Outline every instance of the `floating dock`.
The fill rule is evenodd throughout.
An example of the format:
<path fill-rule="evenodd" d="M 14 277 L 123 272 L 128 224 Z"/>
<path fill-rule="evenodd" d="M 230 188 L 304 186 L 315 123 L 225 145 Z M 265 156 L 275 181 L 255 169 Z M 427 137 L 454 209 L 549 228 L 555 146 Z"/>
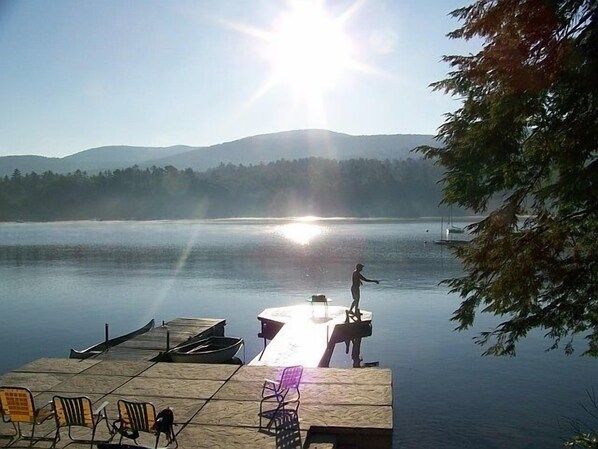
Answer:
<path fill-rule="evenodd" d="M 372 313 L 362 310 L 360 319 L 348 314 L 348 308 L 340 306 L 331 306 L 318 304 L 265 309 L 258 317 L 261 324 L 261 332 L 257 335 L 264 340 L 264 350 L 248 365 L 284 366 L 301 365 L 305 367 L 328 367 L 336 343 L 343 341 L 354 340 L 369 336 L 372 332 Z M 272 341 L 266 346 L 267 339 Z"/>
<path fill-rule="evenodd" d="M 187 318 L 177 318 L 153 328 L 147 332 L 134 337 L 108 349 L 102 353 L 89 357 L 106 360 L 153 361 L 158 359 L 163 352 L 186 341 L 191 338 L 201 338 L 211 336 L 224 336 L 225 319 Z"/>

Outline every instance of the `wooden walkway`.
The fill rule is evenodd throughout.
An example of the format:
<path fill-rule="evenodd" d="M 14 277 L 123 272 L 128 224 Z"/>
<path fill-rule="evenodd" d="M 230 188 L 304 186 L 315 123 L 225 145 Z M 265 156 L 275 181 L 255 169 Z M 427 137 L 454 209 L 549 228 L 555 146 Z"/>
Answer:
<path fill-rule="evenodd" d="M 93 359 L 82 360 L 46 358 L 34 361 L 18 369 L 0 376 L 0 385 L 24 386 L 32 390 L 37 406 L 45 405 L 55 395 L 76 396 L 87 395 L 96 405 L 108 400 L 108 416 L 111 422 L 117 418 L 117 400 L 122 399 L 153 402 L 158 410 L 169 406 L 173 408 L 179 449 L 252 449 L 346 447 L 357 449 L 388 449 L 392 448 L 393 412 L 392 374 L 388 369 L 369 368 L 365 369 L 305 368 L 303 375 L 298 419 L 287 419 L 275 428 L 260 430 L 258 413 L 263 378 L 278 379 L 281 368 L 254 366 L 185 364 Z M 0 447 L 8 447 L 15 429 L 0 420 Z M 89 444 L 72 444 L 63 428 L 57 449 L 89 449 Z M 53 437 L 56 428 L 52 419 L 36 428 L 36 435 Z M 142 446 L 154 447 L 154 436 L 142 433 L 139 442 Z M 89 429 L 76 429 L 76 437 L 90 438 Z M 97 439 L 109 437 L 105 426 L 99 426 Z M 29 447 L 29 442 L 21 440 L 10 447 L 17 449 Z M 37 442 L 34 448 L 50 448 L 50 442 Z M 335 442 L 323 445 L 322 441 Z"/>
<path fill-rule="evenodd" d="M 258 356 L 251 361 L 248 365 L 284 366 L 301 365 L 305 367 L 327 367 L 334 347 L 338 341 L 371 335 L 372 312 L 362 311 L 361 321 L 357 322 L 352 318 L 347 322 L 347 308 L 340 306 L 326 306 L 319 304 L 266 309 L 258 317 L 263 326 L 260 336 L 272 340 Z"/>
<path fill-rule="evenodd" d="M 177 318 L 162 325 L 154 328 L 148 332 L 121 343 L 94 357 L 98 359 L 111 360 L 148 361 L 154 360 L 159 357 L 160 353 L 167 351 L 167 345 L 171 348 L 184 342 L 190 338 L 200 337 L 205 337 L 213 335 L 224 335 L 224 327 L 227 322 L 223 319 L 215 319 Z"/>

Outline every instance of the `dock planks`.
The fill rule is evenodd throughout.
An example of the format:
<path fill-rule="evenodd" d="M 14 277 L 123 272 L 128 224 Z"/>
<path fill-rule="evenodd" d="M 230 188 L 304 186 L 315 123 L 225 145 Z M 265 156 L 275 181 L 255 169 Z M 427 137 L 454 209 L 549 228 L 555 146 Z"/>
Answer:
<path fill-rule="evenodd" d="M 265 347 L 264 351 L 251 361 L 248 365 L 283 366 L 301 365 L 305 367 L 316 367 L 327 366 L 330 353 L 330 345 L 337 343 L 333 339 L 339 335 L 341 329 L 343 334 L 350 335 L 353 327 L 355 332 L 361 332 L 364 326 L 371 326 L 372 314 L 366 311 L 362 311 L 361 321 L 356 322 L 352 319 L 347 323 L 347 308 L 342 306 L 304 305 L 295 306 L 266 309 L 257 317 L 262 323 L 262 329 L 273 328 L 277 330 L 271 335 L 264 335 L 272 341 Z"/>
<path fill-rule="evenodd" d="M 357 449 L 388 449 L 392 447 L 393 423 L 392 374 L 390 370 L 374 368 L 358 369 L 314 368 L 327 342 L 363 333 L 365 325 L 371 325 L 371 314 L 365 312 L 360 323 L 346 322 L 346 307 L 329 307 L 326 315 L 323 308 L 305 306 L 298 308 L 267 309 L 259 318 L 266 333 L 276 337 L 262 358 L 261 366 L 182 364 L 156 362 L 153 358 L 166 348 L 166 329 L 170 330 L 170 347 L 194 337 L 224 331 L 225 320 L 179 318 L 156 328 L 151 332 L 114 347 L 102 355 L 84 360 L 40 358 L 18 369 L 0 376 L 0 385 L 24 386 L 32 390 L 37 404 L 45 404 L 56 394 L 70 396 L 88 396 L 96 405 L 108 400 L 108 413 L 110 422 L 117 417 L 116 401 L 123 399 L 153 402 L 158 410 L 173 406 L 179 449 L 226 448 L 314 448 L 351 447 Z M 286 362 L 305 363 L 301 387 L 301 402 L 297 416 L 269 429 L 260 429 L 258 414 L 264 378 L 278 379 Z M 29 447 L 29 441 L 12 442 L 13 428 L 0 420 L 0 448 L 9 443 L 15 449 Z M 52 438 L 55 432 L 54 421 L 48 420 L 37 428 L 36 434 Z M 72 444 L 64 432 L 55 449 L 84 449 L 90 445 Z M 142 434 L 138 443 L 153 447 L 154 436 Z M 98 439 L 108 437 L 105 427 L 99 426 Z M 49 448 L 49 443 L 41 442 L 34 447 Z M 288 354 L 304 354 L 298 358 L 291 358 Z"/>
<path fill-rule="evenodd" d="M 36 403 L 43 404 L 57 394 L 69 396 L 88 395 L 96 405 L 108 400 L 108 415 L 110 422 L 117 418 L 117 400 L 124 399 L 153 402 L 158 410 L 171 406 L 174 410 L 179 449 L 228 448 L 251 449 L 300 448 L 330 440 L 332 434 L 339 447 L 351 447 L 357 449 L 388 449 L 392 446 L 393 416 L 392 373 L 387 369 L 370 368 L 366 369 L 306 368 L 303 374 L 298 418 L 283 427 L 260 430 L 258 413 L 263 378 L 278 379 L 281 368 L 262 366 L 182 364 L 134 361 L 53 359 L 37 360 L 6 374 L 0 376 L 0 385 L 18 385 L 28 387 L 33 391 Z M 7 446 L 14 431 L 11 425 L 0 420 L 0 447 Z M 52 419 L 36 428 L 36 434 L 52 438 L 56 429 Z M 83 449 L 90 445 L 71 444 L 64 429 L 56 448 Z M 138 444 L 153 447 L 155 436 L 142 433 Z M 105 426 L 98 426 L 98 439 L 108 438 Z M 22 441 L 10 446 L 16 449 L 29 447 L 29 441 Z M 49 442 L 39 442 L 33 447 L 50 448 Z M 78 436 L 89 438 L 89 432 Z"/>
<path fill-rule="evenodd" d="M 328 335 L 330 332 L 326 326 L 315 324 L 308 321 L 298 321 L 284 325 L 275 338 L 266 348 L 262 355 L 251 361 L 249 365 L 286 366 L 301 365 L 305 367 L 318 367 L 328 345 Z"/>
<path fill-rule="evenodd" d="M 191 318 L 177 318 L 140 335 L 135 337 L 111 348 L 95 357 L 104 360 L 127 360 L 148 361 L 156 359 L 161 353 L 167 351 L 167 336 L 168 338 L 168 346 L 171 348 L 184 342 L 191 338 L 200 337 L 206 337 L 212 335 L 223 335 L 226 322 L 224 319 Z"/>

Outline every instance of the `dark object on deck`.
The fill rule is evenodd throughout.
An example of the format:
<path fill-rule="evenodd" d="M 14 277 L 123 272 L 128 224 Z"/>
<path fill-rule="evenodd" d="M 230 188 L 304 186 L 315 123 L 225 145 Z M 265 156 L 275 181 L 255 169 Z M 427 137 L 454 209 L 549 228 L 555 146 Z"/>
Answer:
<path fill-rule="evenodd" d="M 139 436 L 139 432 L 151 433 L 156 435 L 155 446 L 157 449 L 161 433 L 164 433 L 167 438 L 167 444 L 175 443 L 175 447 L 179 447 L 174 430 L 174 415 L 171 408 L 166 408 L 156 415 L 156 411 L 154 405 L 148 402 L 137 402 L 122 400 L 118 400 L 118 407 L 119 417 L 113 424 L 113 428 L 116 433 L 120 434 L 119 445 L 121 444 L 123 438 L 133 439 L 136 444 Z"/>
<path fill-rule="evenodd" d="M 122 343 L 137 336 L 147 332 L 153 328 L 154 328 L 155 323 L 153 318 L 144 326 L 130 333 L 111 339 L 107 339 L 103 342 L 97 344 L 86 349 L 80 351 L 72 349 L 70 351 L 70 359 L 85 359 L 92 356 L 100 354 L 111 347 Z"/>
<path fill-rule="evenodd" d="M 167 354 L 170 361 L 177 363 L 224 363 L 230 361 L 236 354 L 244 343 L 243 338 L 233 337 L 225 337 L 213 336 L 208 338 L 183 344 L 170 350 Z"/>

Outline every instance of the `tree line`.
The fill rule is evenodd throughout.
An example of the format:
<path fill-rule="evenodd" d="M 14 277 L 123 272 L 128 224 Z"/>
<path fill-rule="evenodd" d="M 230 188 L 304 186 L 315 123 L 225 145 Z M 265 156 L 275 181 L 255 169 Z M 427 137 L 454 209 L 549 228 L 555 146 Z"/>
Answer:
<path fill-rule="evenodd" d="M 353 159 L 340 161 L 320 158 L 308 158 L 296 160 L 281 160 L 267 164 L 249 165 L 222 164 L 218 167 L 204 172 L 196 172 L 190 169 L 179 170 L 172 166 L 145 168 L 134 167 L 92 174 L 79 171 L 67 174 L 58 174 L 51 172 L 22 174 L 17 170 L 9 177 L 0 178 L 0 221 L 41 221 L 89 219 L 126 220 L 298 216 L 303 215 L 373 217 L 415 217 L 439 215 L 438 205 L 441 198 L 441 189 L 438 182 L 442 175 L 440 169 L 428 161 L 420 159 L 394 160 Z"/>

